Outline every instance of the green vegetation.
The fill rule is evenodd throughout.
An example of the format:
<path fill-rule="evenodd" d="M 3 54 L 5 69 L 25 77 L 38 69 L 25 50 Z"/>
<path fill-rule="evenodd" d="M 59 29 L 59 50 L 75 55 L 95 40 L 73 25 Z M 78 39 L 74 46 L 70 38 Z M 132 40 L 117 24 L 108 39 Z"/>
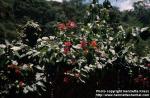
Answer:
<path fill-rule="evenodd" d="M 64 0 L 63 4 L 58 2 L 53 1 L 37 0 L 1 0 L 0 3 L 0 43 L 4 42 L 4 39 L 11 40 L 16 39 L 19 34 L 17 32 L 21 29 L 20 26 L 26 24 L 27 21 L 32 20 L 39 23 L 39 24 L 42 28 L 43 33 L 41 36 L 49 35 L 53 35 L 55 33 L 54 30 L 54 25 L 58 22 L 63 22 L 67 20 L 73 20 L 77 22 L 82 22 L 86 20 L 88 21 L 87 16 L 85 16 L 88 4 L 84 4 L 83 1 L 85 0 L 72 0 L 68 2 L 69 1 Z M 128 27 L 135 27 L 141 28 L 146 26 L 150 27 L 150 17 L 149 19 L 150 13 L 150 7 L 147 7 L 143 5 L 147 2 L 145 1 L 134 2 L 134 10 L 120 12 L 118 8 L 110 6 L 107 6 L 111 8 L 110 12 L 109 12 L 111 16 L 109 20 L 107 21 L 111 22 L 112 26 L 116 27 L 114 26 L 121 24 L 125 27 L 127 27 L 126 29 L 132 29 Z M 137 45 L 137 52 L 141 55 L 148 54 L 144 52 L 143 47 L 146 47 L 146 50 L 150 49 L 149 40 L 143 41 L 145 40 L 140 40 L 140 44 Z M 109 5 L 107 0 L 107 2 L 104 2 L 104 5 Z M 98 5 L 98 7 L 102 8 L 102 5 Z M 100 15 L 103 16 L 105 15 Z M 99 17 L 102 18 L 104 17 Z"/>
<path fill-rule="evenodd" d="M 38 0 L 1 0 L 0 3 L 0 32 L 1 42 L 4 38 L 9 39 L 15 39 L 17 34 L 16 31 L 19 25 L 23 25 L 29 20 L 33 20 L 39 23 L 43 28 L 46 34 L 47 33 L 53 33 L 53 29 L 52 26 L 57 22 L 55 21 L 60 21 L 60 22 L 68 20 L 68 19 L 75 20 L 78 22 L 82 22 L 86 18 L 85 13 L 88 5 L 83 3 L 84 0 L 72 0 L 69 2 L 68 2 L 65 0 L 64 1 L 63 3 L 59 3 L 54 1 Z M 111 22 L 118 21 L 116 20 L 121 20 L 121 24 L 132 26 L 140 26 L 138 27 L 150 26 L 150 17 L 149 19 L 150 13 L 150 8 L 147 8 L 143 5 L 144 1 L 142 3 L 141 1 L 139 2 L 134 3 L 134 6 L 135 10 L 131 11 L 125 11 L 121 12 L 117 9 L 119 8 L 112 8 L 112 14 L 111 12 L 112 17 Z M 102 5 L 98 6 L 101 7 L 101 6 Z"/>
<path fill-rule="evenodd" d="M 142 18 L 147 17 L 147 13 L 141 12 L 141 10 L 149 12 L 148 8 L 142 5 L 145 2 L 137 2 L 134 6 L 136 10 L 120 12 L 117 7 L 112 7 L 109 1 L 107 0 L 101 5 L 96 2 L 99 0 L 92 0 L 91 5 L 84 4 L 78 0 L 72 0 L 68 3 L 66 0 L 62 3 L 39 0 L 3 0 L 1 3 L 1 37 L 2 43 L 6 38 L 5 43 L 0 44 L 0 98 L 12 98 L 12 96 L 16 98 L 91 98 L 95 98 L 95 91 L 98 89 L 122 89 L 120 90 L 129 89 L 148 89 L 150 85 L 150 56 L 149 45 L 150 31 L 149 22 Z M 16 40 L 10 41 L 13 39 L 18 39 Z"/>
<path fill-rule="evenodd" d="M 3 38 L 7 39 L 12 40 L 10 39 L 15 39 L 17 34 L 16 31 L 20 25 L 24 25 L 28 20 L 33 20 L 37 22 L 44 28 L 41 29 L 44 29 L 45 33 L 52 33 L 53 31 L 52 25 L 55 24 L 56 21 L 64 21 L 68 19 L 77 20 L 83 20 L 85 12 L 83 6 L 82 1 L 74 0 L 69 1 L 71 2 L 64 2 L 63 4 L 61 3 L 49 1 L 50 2 L 43 0 L 1 0 L 0 3 L 0 33 L 1 41 L 5 39 Z"/>

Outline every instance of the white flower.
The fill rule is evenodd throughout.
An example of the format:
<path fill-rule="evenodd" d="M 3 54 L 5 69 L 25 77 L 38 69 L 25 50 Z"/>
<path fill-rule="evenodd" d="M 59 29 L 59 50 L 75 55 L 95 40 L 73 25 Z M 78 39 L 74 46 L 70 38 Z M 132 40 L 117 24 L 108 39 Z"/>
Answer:
<path fill-rule="evenodd" d="M 28 91 L 34 92 L 33 91 L 35 90 L 30 86 L 26 86 Z"/>
<path fill-rule="evenodd" d="M 96 57 L 96 60 L 99 60 L 99 57 Z"/>
<path fill-rule="evenodd" d="M 62 49 L 61 47 L 60 52 L 63 53 L 64 51 L 63 47 Z"/>
<path fill-rule="evenodd" d="M 97 67 L 98 69 L 102 69 L 104 67 L 98 62 L 96 62 Z"/>
<path fill-rule="evenodd" d="M 96 17 L 98 21 L 100 19 L 101 18 L 97 15 Z"/>
<path fill-rule="evenodd" d="M 113 37 L 109 37 L 109 40 L 112 41 L 113 39 Z"/>
<path fill-rule="evenodd" d="M 137 34 L 136 33 L 132 33 L 133 36 L 135 37 Z"/>
<path fill-rule="evenodd" d="M 60 42 L 57 44 L 62 45 L 63 45 L 63 42 Z"/>
<path fill-rule="evenodd" d="M 141 32 L 143 32 L 149 29 L 149 27 L 144 27 L 146 28 L 141 28 Z"/>
<path fill-rule="evenodd" d="M 92 28 L 92 24 L 90 23 L 86 24 L 90 27 L 88 28 Z"/>
<path fill-rule="evenodd" d="M 41 45 L 45 45 L 47 42 L 48 41 L 43 41 L 42 40 Z"/>
<path fill-rule="evenodd" d="M 42 80 L 42 78 L 44 74 L 45 73 L 36 73 L 36 81 Z"/>
<path fill-rule="evenodd" d="M 71 46 L 76 49 L 81 49 L 80 44 L 78 44 L 76 45 Z"/>
<path fill-rule="evenodd" d="M 107 22 L 104 20 L 101 22 L 105 24 Z"/>
<path fill-rule="evenodd" d="M 24 92 L 25 94 L 29 92 L 27 89 L 27 88 L 26 86 L 23 90 L 23 94 Z"/>
<path fill-rule="evenodd" d="M 85 29 L 83 28 L 81 28 L 81 31 L 85 31 Z"/>
<path fill-rule="evenodd" d="M 94 4 L 91 5 L 93 9 L 95 6 Z"/>
<path fill-rule="evenodd" d="M 12 64 L 17 65 L 18 65 L 18 62 L 16 61 L 12 61 Z"/>
<path fill-rule="evenodd" d="M 109 49 L 110 52 L 114 55 L 115 55 L 115 50 L 111 49 Z"/>
<path fill-rule="evenodd" d="M 18 51 L 21 50 L 21 47 L 15 46 L 14 45 L 11 49 L 14 51 Z"/>
<path fill-rule="evenodd" d="M 24 70 L 26 70 L 28 68 L 27 64 L 24 64 L 22 68 Z"/>
<path fill-rule="evenodd" d="M 2 44 L 0 44 L 0 48 L 6 48 L 6 45 Z"/>
<path fill-rule="evenodd" d="M 101 51 L 101 56 L 102 58 L 106 58 L 107 56 L 107 54 L 103 51 Z"/>
<path fill-rule="evenodd" d="M 83 67 L 88 71 L 91 69 L 90 67 L 86 66 Z"/>
<path fill-rule="evenodd" d="M 39 80 L 36 84 L 39 86 L 44 87 L 45 89 L 45 85 L 40 81 Z"/>
<path fill-rule="evenodd" d="M 98 34 L 95 35 L 99 38 L 101 36 Z"/>
<path fill-rule="evenodd" d="M 49 36 L 50 40 L 54 40 L 55 38 L 55 36 Z"/>
<path fill-rule="evenodd" d="M 42 37 L 42 40 L 46 41 L 50 39 L 47 37 Z"/>
<path fill-rule="evenodd" d="M 37 42 L 41 42 L 42 40 L 40 37 L 37 41 Z"/>

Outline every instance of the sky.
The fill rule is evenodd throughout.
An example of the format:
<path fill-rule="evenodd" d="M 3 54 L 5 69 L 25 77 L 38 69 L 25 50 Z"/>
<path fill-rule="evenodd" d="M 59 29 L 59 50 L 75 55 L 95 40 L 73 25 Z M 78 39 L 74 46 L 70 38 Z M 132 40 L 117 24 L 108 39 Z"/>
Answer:
<path fill-rule="evenodd" d="M 109 0 L 113 6 L 115 6 L 120 7 L 118 8 L 122 11 L 126 10 L 130 10 L 133 9 L 133 6 L 132 6 L 134 2 L 140 1 L 144 1 L 142 0 Z M 52 0 L 55 1 L 61 2 L 64 0 Z M 105 0 L 99 0 L 99 3 L 101 3 Z M 93 0 L 91 0 L 86 0 L 86 2 L 89 2 Z M 46 0 L 49 1 L 51 0 Z"/>

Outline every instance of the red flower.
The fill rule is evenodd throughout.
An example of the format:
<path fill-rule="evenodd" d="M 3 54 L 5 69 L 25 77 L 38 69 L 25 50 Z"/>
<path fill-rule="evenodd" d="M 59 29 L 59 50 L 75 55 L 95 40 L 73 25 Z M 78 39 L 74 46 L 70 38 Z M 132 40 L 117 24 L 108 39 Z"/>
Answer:
<path fill-rule="evenodd" d="M 63 71 L 64 73 L 69 71 L 69 68 L 64 68 Z"/>
<path fill-rule="evenodd" d="M 71 47 L 72 45 L 73 44 L 69 41 L 65 42 L 64 41 L 64 45 L 68 47 Z"/>
<path fill-rule="evenodd" d="M 94 39 L 92 42 L 91 40 L 90 46 L 94 47 L 95 49 L 97 45 L 97 43 Z"/>
<path fill-rule="evenodd" d="M 64 31 L 62 30 L 66 30 L 66 27 L 64 23 L 61 23 L 57 25 L 57 27 L 58 29 Z"/>
<path fill-rule="evenodd" d="M 83 41 L 80 41 L 80 46 L 81 48 L 85 48 L 87 46 L 87 42 Z"/>
<path fill-rule="evenodd" d="M 22 88 L 23 88 L 23 86 L 24 82 L 22 81 L 19 82 L 19 87 Z"/>
<path fill-rule="evenodd" d="M 64 45 L 66 46 L 64 49 L 64 53 L 67 54 L 70 50 L 71 45 L 72 47 L 72 43 L 69 41 L 65 42 L 64 41 Z"/>
<path fill-rule="evenodd" d="M 144 81 L 148 81 L 148 78 L 144 78 Z"/>
<path fill-rule="evenodd" d="M 67 54 L 70 50 L 70 48 L 64 48 L 64 54 Z"/>
<path fill-rule="evenodd" d="M 63 82 L 67 84 L 69 83 L 69 78 L 68 77 L 64 77 L 64 78 Z"/>
<path fill-rule="evenodd" d="M 20 75 L 21 73 L 22 72 L 18 69 L 15 70 L 16 75 Z"/>
<path fill-rule="evenodd" d="M 148 67 L 150 67 L 150 63 L 149 63 L 145 65 Z"/>
<path fill-rule="evenodd" d="M 73 29 L 77 27 L 77 24 L 76 23 L 72 21 L 68 21 L 68 23 L 66 25 L 68 29 Z"/>

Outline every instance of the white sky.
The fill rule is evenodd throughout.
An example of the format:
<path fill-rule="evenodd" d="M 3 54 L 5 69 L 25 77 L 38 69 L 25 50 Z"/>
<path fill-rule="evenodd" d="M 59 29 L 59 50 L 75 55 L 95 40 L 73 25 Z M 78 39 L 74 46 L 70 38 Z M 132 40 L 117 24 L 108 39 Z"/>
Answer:
<path fill-rule="evenodd" d="M 116 0 L 118 1 L 114 0 L 110 0 L 113 6 L 115 6 L 120 7 L 118 8 L 122 11 L 125 10 L 129 10 L 133 9 L 133 3 L 139 1 L 144 1 L 142 0 Z"/>
<path fill-rule="evenodd" d="M 142 0 L 110 0 L 110 2 L 111 2 L 113 6 L 115 6 L 120 7 L 118 8 L 122 11 L 125 10 L 129 10 L 133 9 L 133 6 L 132 6 L 134 2 L 140 1 L 144 1 Z M 61 2 L 64 0 L 52 0 L 52 1 L 56 1 Z M 100 4 L 101 3 L 105 0 L 99 0 Z M 93 0 L 91 0 L 86 0 L 86 2 L 89 2 Z M 51 0 L 47 0 L 47 1 L 51 1 Z"/>
<path fill-rule="evenodd" d="M 55 1 L 62 2 L 64 0 L 46 0 L 49 1 Z"/>

